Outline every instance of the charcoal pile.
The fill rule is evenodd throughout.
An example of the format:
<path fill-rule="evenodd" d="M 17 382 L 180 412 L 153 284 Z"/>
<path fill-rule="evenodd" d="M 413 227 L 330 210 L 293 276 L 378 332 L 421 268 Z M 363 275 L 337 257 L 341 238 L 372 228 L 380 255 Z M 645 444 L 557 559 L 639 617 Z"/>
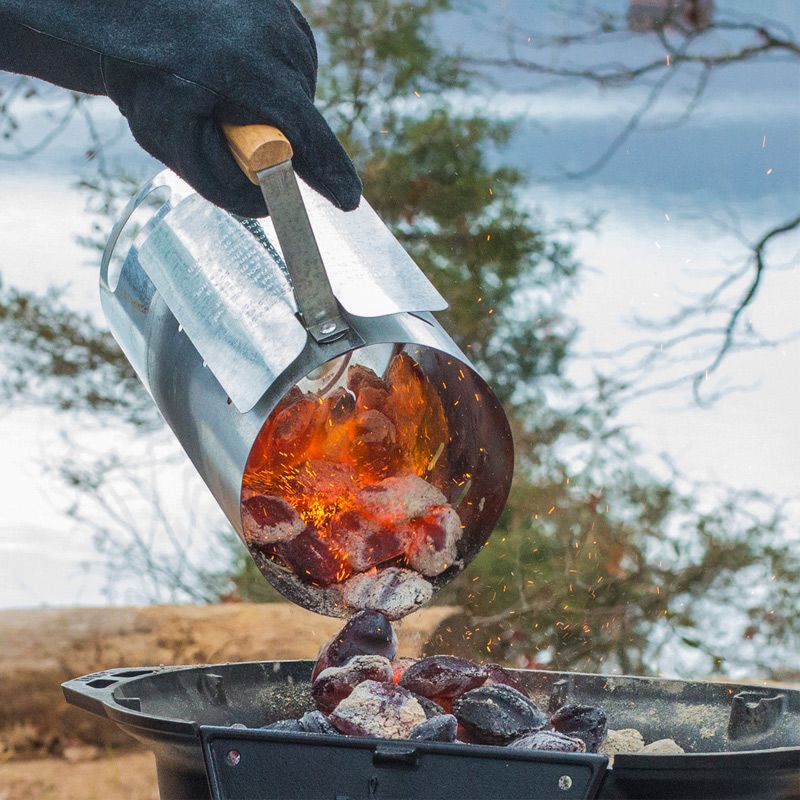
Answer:
<path fill-rule="evenodd" d="M 683 752 L 673 741 L 663 740 L 646 746 L 639 732 L 633 730 L 609 731 L 605 711 L 595 706 L 567 704 L 548 715 L 532 701 L 524 685 L 510 671 L 497 664 L 481 664 L 455 656 L 437 655 L 417 660 L 397 657 L 397 640 L 389 619 L 378 611 L 364 609 L 349 620 L 342 630 L 322 647 L 311 678 L 311 694 L 317 709 L 296 720 L 281 720 L 263 727 L 269 730 L 284 730 L 393 739 L 499 745 L 519 750 L 610 754 L 621 752 L 668 753 Z"/>
<path fill-rule="evenodd" d="M 318 395 L 293 388 L 271 414 L 251 454 L 245 474 L 242 507 L 243 534 L 259 567 L 266 559 L 308 586 L 334 591 L 342 608 L 353 610 L 378 609 L 394 620 L 427 603 L 433 592 L 431 580 L 459 562 L 458 547 L 464 532 L 459 514 L 440 488 L 446 485 L 454 491 L 468 482 L 471 474 L 454 474 L 446 456 L 450 434 L 440 395 L 410 356 L 401 352 L 391 360 L 384 379 L 363 365 L 349 366 L 345 385 Z"/>
<path fill-rule="evenodd" d="M 299 719 L 280 720 L 269 725 L 269 729 L 337 735 L 508 746 L 517 749 L 563 752 L 633 752 L 636 738 L 609 735 L 605 711 L 593 706 L 566 704 L 551 715 L 539 708 L 513 673 L 496 664 L 481 664 L 456 656 L 438 655 L 416 660 L 397 657 L 397 640 L 390 624 L 427 603 L 446 572 L 463 567 L 470 542 L 470 506 L 482 510 L 485 498 L 467 499 L 475 468 L 452 454 L 452 437 L 441 393 L 409 353 L 398 352 L 381 376 L 362 364 L 344 364 L 327 386 L 316 393 L 294 386 L 270 414 L 249 457 L 244 476 L 241 507 L 243 535 L 257 566 L 267 575 L 277 568 L 295 590 L 302 586 L 302 604 L 321 613 L 351 617 L 341 632 L 322 647 L 311 678 L 311 695 L 316 708 Z"/>
<path fill-rule="evenodd" d="M 640 733 L 633 729 L 609 730 L 606 714 L 600 707 L 567 703 L 550 715 L 535 705 L 523 683 L 510 671 L 497 664 L 480 664 L 460 657 L 438 655 L 416 660 L 397 656 L 397 640 L 388 617 L 375 610 L 363 610 L 351 618 L 340 632 L 322 646 L 311 679 L 311 694 L 317 709 L 296 720 L 281 720 L 263 727 L 269 730 L 285 730 L 351 736 L 441 742 L 500 745 L 519 750 L 605 754 L 613 758 L 616 753 L 673 754 L 684 752 L 673 740 L 665 739 L 646 745 Z"/>

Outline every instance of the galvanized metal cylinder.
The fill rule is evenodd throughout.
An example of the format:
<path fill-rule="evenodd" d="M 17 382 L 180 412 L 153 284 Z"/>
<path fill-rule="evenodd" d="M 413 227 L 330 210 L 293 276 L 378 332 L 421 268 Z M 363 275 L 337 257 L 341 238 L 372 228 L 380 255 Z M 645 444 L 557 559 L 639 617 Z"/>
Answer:
<path fill-rule="evenodd" d="M 513 450 L 507 420 L 493 393 L 445 331 L 428 311 L 390 304 L 385 291 L 374 305 L 394 312 L 371 317 L 341 310 L 351 329 L 344 338 L 321 344 L 307 335 L 294 315 L 291 287 L 269 236 L 261 243 L 240 222 L 202 200 L 173 175 L 164 172 L 141 190 L 113 231 L 103 258 L 100 277 L 101 302 L 112 332 L 165 419 L 234 528 L 244 540 L 268 580 L 290 600 L 320 613 L 345 616 L 357 610 L 343 601 L 340 587 L 313 585 L 285 569 L 285 565 L 256 551 L 243 535 L 242 488 L 249 456 L 271 413 L 292 388 L 325 365 L 347 353 L 364 354 L 377 345 L 385 345 L 390 353 L 413 352 L 421 368 L 452 389 L 439 391 L 452 407 L 447 410 L 454 462 L 479 465 L 479 473 L 468 482 L 475 499 L 462 500 L 470 534 L 459 548 L 458 562 L 429 580 L 434 590 L 451 580 L 475 555 L 490 534 L 502 510 L 511 481 Z M 344 227 L 340 233 L 343 248 L 368 264 L 375 252 Z M 406 283 L 421 280 L 413 273 Z"/>

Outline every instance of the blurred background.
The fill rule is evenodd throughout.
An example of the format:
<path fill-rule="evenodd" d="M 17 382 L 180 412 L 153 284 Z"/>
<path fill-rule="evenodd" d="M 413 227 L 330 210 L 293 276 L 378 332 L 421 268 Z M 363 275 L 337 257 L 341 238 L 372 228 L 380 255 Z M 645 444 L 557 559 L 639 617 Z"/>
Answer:
<path fill-rule="evenodd" d="M 406 628 L 411 651 L 450 652 L 526 667 L 783 681 L 800 679 L 800 335 L 797 312 L 800 240 L 800 7 L 792 0 L 553 0 L 328 0 L 304 4 L 320 49 L 318 102 L 360 169 L 366 197 L 451 304 L 442 321 L 493 385 L 513 422 L 517 454 L 516 482 L 500 526 L 469 570 Z M 112 734 L 78 724 L 57 702 L 59 680 L 109 666 L 311 655 L 334 624 L 282 606 L 254 567 L 105 329 L 96 292 L 100 249 L 130 194 L 160 166 L 138 148 L 113 103 L 0 73 L 0 610 L 0 672 L 14 699 L 0 720 L 0 749 L 6 759 L 71 752 L 83 798 L 98 755 L 86 742 L 116 744 Z M 149 797 L 154 790 L 148 770 L 139 783 L 102 784 L 97 796 Z M 51 796 L 44 777 L 29 796 Z"/>

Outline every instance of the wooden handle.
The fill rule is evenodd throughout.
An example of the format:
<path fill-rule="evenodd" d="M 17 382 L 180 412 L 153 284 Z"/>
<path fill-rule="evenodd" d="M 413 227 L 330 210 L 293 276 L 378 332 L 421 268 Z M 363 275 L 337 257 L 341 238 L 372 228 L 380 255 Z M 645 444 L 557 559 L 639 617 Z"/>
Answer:
<path fill-rule="evenodd" d="M 244 173 L 254 184 L 258 184 L 257 172 L 291 159 L 293 153 L 291 145 L 288 140 L 278 128 L 262 124 L 240 125 L 223 124 L 223 129 L 233 156 Z"/>

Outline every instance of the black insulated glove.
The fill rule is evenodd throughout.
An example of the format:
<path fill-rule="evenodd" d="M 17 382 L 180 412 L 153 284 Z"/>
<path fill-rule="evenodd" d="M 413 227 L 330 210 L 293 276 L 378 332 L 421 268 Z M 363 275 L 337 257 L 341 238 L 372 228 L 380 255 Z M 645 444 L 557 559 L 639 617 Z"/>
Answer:
<path fill-rule="evenodd" d="M 317 55 L 313 35 L 304 17 L 288 0 L 0 0 L 0 68 L 38 77 L 70 89 L 109 96 L 126 117 L 137 142 L 215 204 L 243 216 L 264 216 L 266 209 L 259 189 L 244 176 L 230 153 L 220 126 L 224 123 L 244 124 L 267 123 L 280 128 L 292 144 L 294 169 L 306 182 L 341 208 L 351 210 L 359 204 L 361 185 L 352 163 L 313 102 L 316 83 Z"/>

